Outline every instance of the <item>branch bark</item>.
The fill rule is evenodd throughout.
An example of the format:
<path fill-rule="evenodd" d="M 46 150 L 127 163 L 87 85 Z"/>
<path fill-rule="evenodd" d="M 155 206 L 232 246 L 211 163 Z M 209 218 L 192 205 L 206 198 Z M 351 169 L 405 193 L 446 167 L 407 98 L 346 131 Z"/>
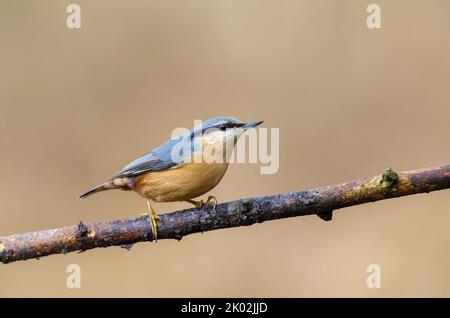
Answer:
<path fill-rule="evenodd" d="M 180 239 L 184 236 L 195 233 L 240 226 L 245 226 L 277 219 L 315 214 L 326 221 L 331 220 L 333 211 L 342 208 L 380 200 L 450 188 L 450 163 L 442 166 L 397 173 L 389 168 L 382 173 L 373 177 L 296 192 L 236 200 L 219 204 L 214 209 L 209 206 L 198 209 L 188 209 L 161 215 L 158 224 L 158 239 Z M 148 216 L 141 216 L 136 218 L 96 222 L 81 222 L 77 225 L 60 228 L 7 236 L 0 236 L 0 262 L 7 263 L 55 254 L 63 254 L 74 251 L 83 251 L 99 247 L 120 246 L 125 247 L 138 242 L 154 240 Z"/>

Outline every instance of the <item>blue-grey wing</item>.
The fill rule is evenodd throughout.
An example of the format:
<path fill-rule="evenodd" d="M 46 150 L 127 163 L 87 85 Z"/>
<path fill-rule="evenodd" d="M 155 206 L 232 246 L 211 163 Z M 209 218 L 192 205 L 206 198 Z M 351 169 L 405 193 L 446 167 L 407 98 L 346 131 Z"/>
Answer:
<path fill-rule="evenodd" d="M 125 166 L 121 171 L 111 178 L 130 177 L 135 177 L 142 174 L 153 171 L 161 171 L 176 167 L 182 163 L 184 158 L 187 153 L 186 149 L 191 149 L 191 147 L 183 147 L 183 144 L 187 141 L 184 135 L 178 138 L 169 140 L 161 145 Z M 174 147 L 177 147 L 177 149 L 179 156 L 174 155 Z"/>

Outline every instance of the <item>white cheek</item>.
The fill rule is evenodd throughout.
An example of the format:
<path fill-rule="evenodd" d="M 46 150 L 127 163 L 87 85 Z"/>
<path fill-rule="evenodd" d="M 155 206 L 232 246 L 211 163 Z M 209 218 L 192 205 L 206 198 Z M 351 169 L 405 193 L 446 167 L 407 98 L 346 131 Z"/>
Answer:
<path fill-rule="evenodd" d="M 235 138 L 233 137 L 237 134 L 236 133 L 235 129 L 229 129 L 225 131 L 223 135 L 223 138 L 230 139 Z"/>
<path fill-rule="evenodd" d="M 246 131 L 242 128 L 237 128 L 235 132 L 235 135 L 238 137 L 242 136 Z"/>
<path fill-rule="evenodd" d="M 210 145 L 215 144 L 218 140 L 218 136 L 215 136 L 214 134 L 210 134 L 204 137 L 204 141 L 205 143 Z"/>
<path fill-rule="evenodd" d="M 205 137 L 205 141 L 209 144 L 214 144 L 218 142 L 223 142 L 227 139 L 230 134 L 228 131 L 215 131 L 210 133 Z"/>

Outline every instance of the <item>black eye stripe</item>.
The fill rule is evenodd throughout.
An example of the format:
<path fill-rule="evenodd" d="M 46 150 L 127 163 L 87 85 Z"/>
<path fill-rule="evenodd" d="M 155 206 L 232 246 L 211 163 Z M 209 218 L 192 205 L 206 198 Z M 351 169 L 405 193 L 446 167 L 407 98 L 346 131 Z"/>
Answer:
<path fill-rule="evenodd" d="M 220 129 L 224 127 L 227 128 L 235 128 L 244 126 L 244 123 L 240 123 L 224 122 L 226 123 L 221 123 L 215 126 L 215 127 Z"/>
<path fill-rule="evenodd" d="M 217 129 L 221 130 L 221 126 L 225 126 L 225 129 L 222 130 L 228 129 L 231 128 L 243 127 L 245 124 L 246 123 L 237 123 L 227 122 L 223 122 L 207 128 L 202 128 L 201 133 L 199 132 L 195 133 L 198 134 L 204 134 L 206 131 L 211 130 Z M 195 134 L 193 131 L 191 134 L 191 139 L 193 139 Z"/>

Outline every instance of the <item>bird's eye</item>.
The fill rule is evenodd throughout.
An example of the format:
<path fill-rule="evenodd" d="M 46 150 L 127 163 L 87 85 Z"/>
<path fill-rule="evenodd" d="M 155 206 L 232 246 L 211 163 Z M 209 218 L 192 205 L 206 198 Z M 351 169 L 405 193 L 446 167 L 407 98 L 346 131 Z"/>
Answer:
<path fill-rule="evenodd" d="M 224 122 L 222 125 L 221 123 L 218 127 L 221 131 L 225 131 L 227 127 L 227 126 Z"/>

